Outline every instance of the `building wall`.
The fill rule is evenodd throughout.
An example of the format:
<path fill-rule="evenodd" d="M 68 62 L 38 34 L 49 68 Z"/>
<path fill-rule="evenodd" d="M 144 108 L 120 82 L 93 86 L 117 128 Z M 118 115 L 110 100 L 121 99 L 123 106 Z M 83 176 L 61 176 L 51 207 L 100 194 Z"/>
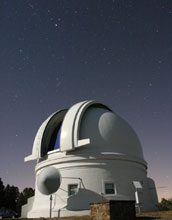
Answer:
<path fill-rule="evenodd" d="M 71 214 L 76 215 L 89 214 L 90 207 L 88 203 L 101 201 L 106 199 L 125 200 L 135 200 L 135 189 L 132 183 L 134 181 L 140 181 L 143 185 L 143 190 L 144 202 L 143 206 L 145 211 L 152 210 L 153 212 L 154 208 L 151 202 L 154 197 L 150 197 L 146 168 L 143 164 L 134 161 L 120 160 L 116 158 L 112 155 L 111 156 L 107 155 L 102 157 L 102 159 L 96 157 L 88 158 L 71 155 L 64 155 L 64 159 L 61 154 L 58 159 L 58 153 L 49 155 L 49 160 L 43 161 L 37 165 L 36 170 L 36 181 L 37 179 L 37 175 L 47 166 L 53 166 L 57 168 L 60 172 L 62 176 L 62 182 L 60 188 L 53 196 L 52 216 L 58 216 L 59 214 L 62 216 L 70 216 Z M 35 184 L 35 196 L 33 205 L 32 210 L 28 212 L 28 217 L 48 217 L 50 204 L 49 196 L 42 195 L 37 188 Z M 114 182 L 116 189 L 116 195 L 105 195 L 104 186 L 104 182 Z M 72 196 L 68 196 L 68 184 L 78 184 L 79 188 L 78 193 Z"/>
<path fill-rule="evenodd" d="M 33 205 L 35 197 L 33 197 L 35 196 L 31 197 L 27 200 L 27 204 L 23 206 L 22 207 L 21 216 L 24 218 L 26 218 L 28 214 L 28 212 L 32 210 Z"/>

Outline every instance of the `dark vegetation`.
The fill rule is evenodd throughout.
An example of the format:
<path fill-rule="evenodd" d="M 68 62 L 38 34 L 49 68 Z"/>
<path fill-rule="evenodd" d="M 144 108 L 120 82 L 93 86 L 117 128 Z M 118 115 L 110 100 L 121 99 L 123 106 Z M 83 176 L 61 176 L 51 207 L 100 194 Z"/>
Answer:
<path fill-rule="evenodd" d="M 0 211 L 4 211 L 7 209 L 13 210 L 13 211 L 17 212 L 20 217 L 21 211 L 21 206 L 27 203 L 27 200 L 28 198 L 33 196 L 34 194 L 34 190 L 31 188 L 26 188 L 21 192 L 20 193 L 18 187 L 14 186 L 10 186 L 9 184 L 5 186 L 4 185 L 2 180 L 0 177 Z"/>
<path fill-rule="evenodd" d="M 164 197 L 159 204 L 159 210 L 162 211 L 171 211 L 172 209 L 172 198 L 168 199 L 164 199 Z"/>

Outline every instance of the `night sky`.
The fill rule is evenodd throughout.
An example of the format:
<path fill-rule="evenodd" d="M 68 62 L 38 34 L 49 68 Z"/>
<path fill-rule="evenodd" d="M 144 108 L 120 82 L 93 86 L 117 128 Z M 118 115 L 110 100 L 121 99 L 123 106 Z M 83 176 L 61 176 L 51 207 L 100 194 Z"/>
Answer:
<path fill-rule="evenodd" d="M 172 0 L 166 0 L 43 0 L 0 0 L 0 150 L 0 176 L 5 184 L 18 186 L 21 190 L 25 187 L 34 187 L 34 171 L 35 161 L 24 163 L 24 157 L 30 155 L 32 151 L 32 144 L 37 131 L 42 122 L 52 113 L 63 108 L 67 108 L 80 101 L 91 99 L 104 103 L 129 122 L 135 130 L 142 144 L 145 158 L 149 165 L 148 175 L 154 179 L 158 188 L 159 199 L 163 197 L 172 197 Z"/>

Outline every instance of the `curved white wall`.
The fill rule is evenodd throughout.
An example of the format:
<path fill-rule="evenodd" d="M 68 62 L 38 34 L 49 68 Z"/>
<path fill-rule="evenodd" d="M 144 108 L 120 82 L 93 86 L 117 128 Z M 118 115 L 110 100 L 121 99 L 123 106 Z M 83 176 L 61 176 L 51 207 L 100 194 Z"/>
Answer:
<path fill-rule="evenodd" d="M 144 191 L 144 211 L 150 211 L 146 208 L 146 204 L 150 202 L 149 195 L 146 190 L 147 186 L 147 174 L 145 165 L 141 163 L 133 161 L 118 160 L 119 155 L 103 155 L 98 157 L 86 158 L 79 156 L 72 155 L 71 153 L 67 155 L 58 152 L 49 155 L 49 162 L 45 161 L 38 164 L 36 168 L 36 176 L 44 167 L 49 166 L 53 166 L 60 170 L 62 177 L 62 183 L 59 190 L 53 195 L 53 205 L 52 216 L 58 216 L 59 212 L 61 216 L 80 215 L 89 214 L 89 203 L 94 201 L 100 201 L 105 199 L 130 200 L 135 200 L 135 189 L 132 182 L 135 181 L 139 181 L 143 183 Z M 47 217 L 49 216 L 49 196 L 45 196 L 40 193 L 36 187 L 35 201 L 34 199 L 33 209 L 28 213 L 28 217 L 40 217 L 40 211 L 42 216 Z M 114 182 L 116 189 L 116 195 L 100 195 L 105 193 L 104 190 L 104 182 Z M 68 196 L 68 184 L 77 184 L 80 186 L 77 194 L 72 196 Z M 151 205 L 151 210 L 155 210 L 155 207 Z"/>

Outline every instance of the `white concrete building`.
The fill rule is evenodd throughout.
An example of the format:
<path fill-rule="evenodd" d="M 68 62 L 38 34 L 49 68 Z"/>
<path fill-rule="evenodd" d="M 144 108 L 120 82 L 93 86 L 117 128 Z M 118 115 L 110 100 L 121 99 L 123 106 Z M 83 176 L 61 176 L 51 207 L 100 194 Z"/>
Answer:
<path fill-rule="evenodd" d="M 128 123 L 108 107 L 100 103 L 93 101 L 85 101 L 76 104 L 67 110 L 61 110 L 56 112 L 43 122 L 37 133 L 33 146 L 32 154 L 24 159 L 25 161 L 32 160 L 37 160 L 37 164 L 35 169 L 36 181 L 39 174 L 45 167 L 55 167 L 61 172 L 61 184 L 59 190 L 53 194 L 52 207 L 52 217 L 59 216 L 69 216 L 89 214 L 89 203 L 108 199 L 117 200 L 136 200 L 137 205 L 143 211 L 153 211 L 157 210 L 158 200 L 155 185 L 153 180 L 147 177 L 147 164 L 144 158 L 142 148 L 139 139 L 134 131 Z M 35 183 L 35 196 L 29 199 L 27 205 L 23 206 L 22 211 L 22 217 L 49 217 L 50 207 L 50 196 L 41 194 Z"/>

